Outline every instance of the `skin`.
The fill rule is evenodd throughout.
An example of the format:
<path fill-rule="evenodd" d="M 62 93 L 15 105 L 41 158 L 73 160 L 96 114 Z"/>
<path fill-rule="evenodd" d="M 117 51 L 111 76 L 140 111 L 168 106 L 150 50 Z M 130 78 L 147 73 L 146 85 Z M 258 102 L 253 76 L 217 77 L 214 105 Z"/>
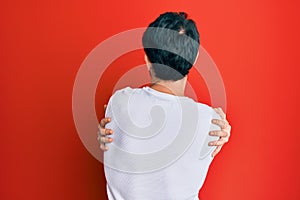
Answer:
<path fill-rule="evenodd" d="M 187 80 L 187 76 L 179 80 L 175 81 L 170 81 L 162 80 L 156 77 L 153 68 L 146 55 L 145 54 L 145 59 L 150 74 L 151 80 L 151 84 L 152 82 L 151 88 L 160 92 L 178 96 L 184 96 L 184 91 L 186 84 Z M 212 123 L 220 127 L 222 130 L 216 130 L 209 132 L 209 135 L 214 136 L 218 136 L 219 138 L 218 140 L 209 142 L 208 146 L 216 146 L 216 148 L 212 154 L 213 157 L 217 155 L 220 151 L 225 143 L 229 142 L 231 127 L 226 118 L 226 115 L 221 108 L 213 108 L 219 115 L 221 119 L 212 119 Z M 102 118 L 98 127 L 98 140 L 100 144 L 100 149 L 104 151 L 108 151 L 108 147 L 104 144 L 113 142 L 113 139 L 108 136 L 114 133 L 112 129 L 105 129 L 106 124 L 110 122 L 112 118 L 106 117 L 108 118 Z M 103 109 L 106 110 L 106 104 Z"/>

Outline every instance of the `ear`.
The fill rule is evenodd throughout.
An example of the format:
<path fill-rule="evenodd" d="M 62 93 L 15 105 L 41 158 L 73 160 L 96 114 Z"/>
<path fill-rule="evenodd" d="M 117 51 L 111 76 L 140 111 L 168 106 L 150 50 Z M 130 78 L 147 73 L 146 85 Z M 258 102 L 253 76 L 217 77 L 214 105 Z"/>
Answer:
<path fill-rule="evenodd" d="M 144 55 L 144 59 L 146 63 L 148 70 L 149 71 L 150 71 L 151 65 L 151 64 L 146 54 Z"/>

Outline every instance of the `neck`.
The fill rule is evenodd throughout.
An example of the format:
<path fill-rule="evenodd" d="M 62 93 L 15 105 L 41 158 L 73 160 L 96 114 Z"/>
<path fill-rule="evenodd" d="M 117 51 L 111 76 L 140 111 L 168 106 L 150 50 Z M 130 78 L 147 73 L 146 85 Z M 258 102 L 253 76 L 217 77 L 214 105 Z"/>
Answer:
<path fill-rule="evenodd" d="M 183 79 L 175 81 L 169 81 L 157 79 L 153 79 L 151 80 L 152 84 L 151 83 L 151 88 L 160 92 L 161 92 L 177 96 L 184 96 L 184 92 L 186 84 L 186 77 L 183 78 Z"/>

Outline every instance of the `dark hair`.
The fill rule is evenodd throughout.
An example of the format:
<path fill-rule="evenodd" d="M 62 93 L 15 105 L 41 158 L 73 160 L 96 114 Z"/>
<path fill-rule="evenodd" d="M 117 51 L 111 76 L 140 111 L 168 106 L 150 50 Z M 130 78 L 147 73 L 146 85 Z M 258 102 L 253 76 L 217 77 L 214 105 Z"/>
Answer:
<path fill-rule="evenodd" d="M 175 81 L 181 79 L 188 74 L 197 56 L 200 43 L 199 42 L 199 34 L 195 23 L 192 19 L 187 19 L 187 14 L 183 12 L 178 13 L 174 12 L 167 12 L 162 14 L 153 22 L 149 25 L 144 34 L 142 40 L 145 52 L 153 67 L 156 77 L 165 80 L 173 80 Z"/>

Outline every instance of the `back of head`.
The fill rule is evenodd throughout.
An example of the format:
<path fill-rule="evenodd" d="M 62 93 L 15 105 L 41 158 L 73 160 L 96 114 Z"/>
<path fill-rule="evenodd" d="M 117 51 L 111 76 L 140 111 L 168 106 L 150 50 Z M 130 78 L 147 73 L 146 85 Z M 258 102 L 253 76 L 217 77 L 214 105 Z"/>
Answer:
<path fill-rule="evenodd" d="M 192 20 L 187 18 L 187 14 L 182 12 L 178 13 L 174 12 L 169 12 L 162 14 L 153 22 L 149 25 L 144 34 L 142 40 L 145 52 L 152 65 L 156 77 L 163 80 L 171 80 L 176 81 L 181 79 L 188 74 L 197 57 L 199 46 L 199 34 L 195 22 Z"/>

